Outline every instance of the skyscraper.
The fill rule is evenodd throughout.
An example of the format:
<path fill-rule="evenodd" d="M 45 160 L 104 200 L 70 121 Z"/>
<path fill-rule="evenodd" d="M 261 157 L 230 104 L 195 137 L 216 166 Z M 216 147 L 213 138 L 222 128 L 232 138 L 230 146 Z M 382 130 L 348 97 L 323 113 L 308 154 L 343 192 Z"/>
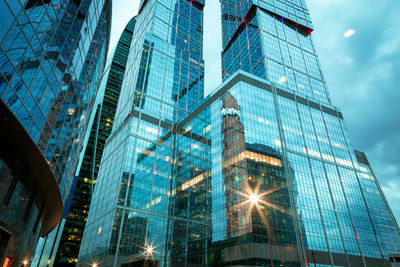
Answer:
<path fill-rule="evenodd" d="M 22 261 L 30 262 L 38 236 L 45 236 L 57 225 L 62 213 L 63 205 L 68 197 L 81 146 L 80 138 L 85 134 L 88 119 L 92 111 L 97 89 L 97 82 L 102 75 L 108 48 L 110 29 L 111 1 L 58 1 L 0 0 L 0 9 L 2 20 L 0 34 L 0 95 L 5 124 L 0 128 L 8 147 L 2 146 L 2 165 L 1 174 L 2 208 L 0 212 L 2 225 L 1 232 L 2 248 L 0 252 L 0 263 L 6 262 L 6 266 L 20 266 Z"/>
<path fill-rule="evenodd" d="M 372 213 L 361 183 L 362 171 L 350 142 L 341 111 L 332 104 L 326 85 L 311 36 L 313 28 L 305 1 L 259 1 L 221 0 L 223 50 L 222 57 L 224 85 L 210 97 L 220 95 L 211 105 L 211 128 L 212 158 L 212 184 L 220 186 L 213 188 L 213 241 L 222 250 L 217 254 L 225 265 L 274 265 L 296 266 L 312 264 L 335 266 L 383 266 L 388 263 L 388 252 L 377 230 L 376 213 Z M 285 180 L 278 180 L 276 174 L 270 175 L 266 172 L 249 175 L 252 166 L 245 162 L 250 159 L 269 165 L 266 169 L 272 170 L 276 165 L 263 158 L 261 153 L 243 155 L 243 146 L 247 149 L 255 146 L 264 147 L 261 151 L 275 151 L 285 171 Z M 238 225 L 236 217 L 243 211 L 243 205 L 256 210 L 267 230 L 260 239 L 257 222 L 253 217 L 239 216 L 243 219 Z M 229 129 L 231 137 L 226 140 L 225 120 L 237 120 Z M 240 147 L 231 140 L 245 139 Z M 232 235 L 241 241 L 231 243 Z M 293 229 L 292 235 L 289 231 L 283 233 L 284 229 Z M 230 163 L 230 168 L 226 169 L 226 162 Z M 399 230 L 392 227 L 393 233 Z"/>
<path fill-rule="evenodd" d="M 204 1 L 177 0 L 173 1 L 148 0 L 141 2 L 130 53 L 112 132 L 106 143 L 79 255 L 78 263 L 83 265 L 94 262 L 100 262 L 104 266 L 115 266 L 131 261 L 140 265 L 145 258 L 146 251 L 153 255 L 152 263 L 157 264 L 171 258 L 170 253 L 174 253 L 174 258 L 177 262 L 185 262 L 188 254 L 187 236 L 193 238 L 193 248 L 189 250 L 192 261 L 202 261 L 205 257 L 205 250 L 196 248 L 205 246 L 204 235 L 198 235 L 199 231 L 205 231 L 206 212 L 202 206 L 189 205 L 188 200 L 197 201 L 205 201 L 201 197 L 206 191 L 190 195 L 183 189 L 191 179 L 199 179 L 205 175 L 207 160 L 199 152 L 195 162 L 187 154 L 187 150 L 194 147 L 190 142 L 200 136 L 192 136 L 187 133 L 191 130 L 176 128 L 176 123 L 190 112 L 203 97 L 204 65 L 202 58 L 203 9 Z M 175 151 L 176 143 L 181 143 L 185 151 Z M 180 131 L 182 138 L 176 138 L 176 131 Z M 201 151 L 202 147 L 198 144 L 195 151 Z M 169 214 L 174 214 L 174 220 L 169 220 Z M 180 242 L 172 242 L 172 238 Z"/>
<path fill-rule="evenodd" d="M 123 79 L 125 71 L 136 20 L 135 16 L 127 25 L 121 35 L 110 64 L 105 75 L 104 79 L 98 92 L 105 95 L 99 102 L 91 128 L 89 137 L 81 165 L 79 170 L 79 174 L 76 178 L 76 184 L 71 192 L 72 200 L 68 211 L 65 211 L 62 221 L 58 226 L 57 233 L 57 237 L 55 241 L 51 240 L 53 243 L 53 253 L 47 258 L 42 257 L 41 261 L 46 263 L 51 260 L 53 266 L 75 266 L 77 259 L 90 204 L 92 194 L 95 184 L 102 156 L 105 143 L 111 132 Z"/>
<path fill-rule="evenodd" d="M 361 185 L 363 189 L 369 209 L 375 225 L 379 240 L 390 258 L 397 258 L 395 262 L 399 262 L 400 246 L 400 229 L 390 208 L 369 162 L 365 154 L 359 151 L 354 151 L 360 168 L 360 175 Z"/>
<path fill-rule="evenodd" d="M 352 148 L 341 110 L 332 104 L 311 35 L 313 26 L 304 0 L 221 0 L 222 16 L 222 72 L 224 83 L 202 100 L 196 86 L 197 79 L 190 79 L 192 73 L 181 71 L 198 61 L 190 51 L 192 39 L 192 12 L 202 8 L 200 1 L 175 1 L 170 5 L 160 1 L 142 1 L 130 59 L 133 67 L 125 78 L 113 132 L 107 142 L 78 262 L 84 264 L 99 262 L 103 266 L 252 266 L 390 266 L 389 258 L 399 249 L 399 230 L 369 166 Z"/>

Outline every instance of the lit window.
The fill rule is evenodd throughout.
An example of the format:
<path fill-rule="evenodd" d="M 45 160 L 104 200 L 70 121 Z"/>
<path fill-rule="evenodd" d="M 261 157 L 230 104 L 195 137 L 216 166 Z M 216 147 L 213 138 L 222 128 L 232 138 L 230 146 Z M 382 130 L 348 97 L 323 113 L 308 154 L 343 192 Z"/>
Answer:
<path fill-rule="evenodd" d="M 155 128 L 150 127 L 146 126 L 145 130 L 147 131 L 145 132 L 151 132 L 149 133 L 157 134 L 158 132 L 159 131 Z"/>
<path fill-rule="evenodd" d="M 208 126 L 204 128 L 203 133 L 206 134 L 209 130 L 210 132 L 211 126 L 211 125 L 208 125 Z"/>

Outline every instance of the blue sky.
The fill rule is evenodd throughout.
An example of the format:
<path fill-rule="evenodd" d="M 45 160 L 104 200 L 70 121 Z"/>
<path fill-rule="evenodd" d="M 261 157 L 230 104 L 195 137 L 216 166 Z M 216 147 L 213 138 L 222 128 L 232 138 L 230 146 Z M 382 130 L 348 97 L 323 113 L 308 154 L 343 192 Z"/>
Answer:
<path fill-rule="evenodd" d="M 342 109 L 352 141 L 354 147 L 366 153 L 384 192 L 397 219 L 400 223 L 400 29 L 400 6 L 398 0 L 386 0 L 382 1 L 370 0 L 307 0 L 308 5 L 315 28 L 313 35 L 324 73 L 334 104 Z M 205 9 L 204 56 L 206 64 L 205 90 L 207 94 L 221 83 L 220 58 L 221 44 L 220 13 L 218 0 L 208 0 Z M 113 51 L 120 35 L 126 24 L 137 12 L 140 0 L 114 0 L 111 42 L 110 51 Z M 343 36 L 349 29 L 354 30 L 354 34 L 347 38 Z"/>

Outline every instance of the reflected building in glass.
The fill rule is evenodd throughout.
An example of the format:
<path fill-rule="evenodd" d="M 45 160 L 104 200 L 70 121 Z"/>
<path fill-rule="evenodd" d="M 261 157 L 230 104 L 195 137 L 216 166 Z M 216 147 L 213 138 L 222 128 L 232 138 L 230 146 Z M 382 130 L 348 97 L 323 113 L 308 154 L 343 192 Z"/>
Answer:
<path fill-rule="evenodd" d="M 358 165 L 350 167 L 351 159 L 347 162 L 336 154 L 330 154 L 330 159 L 324 159 L 324 155 L 319 148 L 311 156 L 307 151 L 304 143 L 317 145 L 324 140 L 334 136 L 337 144 L 342 137 L 341 146 L 349 142 L 343 125 L 341 112 L 332 106 L 323 105 L 313 99 L 301 97 L 281 86 L 241 71 L 225 80 L 225 84 L 210 96 L 211 131 L 212 155 L 212 242 L 211 253 L 218 263 L 224 266 L 242 265 L 247 266 L 314 266 L 365 266 L 382 266 L 385 253 L 377 239 L 366 203 L 363 198 L 357 175 Z M 326 131 L 325 124 L 315 124 L 323 116 L 322 122 L 336 123 L 343 132 Z M 238 121 L 229 127 L 232 136 L 227 142 L 225 124 L 228 119 Z M 225 106 L 232 97 L 236 100 L 235 107 Z M 229 140 L 241 138 L 244 142 L 230 142 Z M 240 143 L 244 144 L 246 148 L 244 153 Z"/>
<path fill-rule="evenodd" d="M 22 262 L 31 263 L 33 251 L 39 237 L 47 235 L 59 222 L 72 185 L 82 143 L 80 139 L 84 136 L 95 101 L 99 80 L 102 75 L 108 48 L 111 14 L 111 1 L 103 0 L 67 1 L 0 0 L 0 11 L 2 19 L 0 30 L 0 101 L 5 122 L 10 122 L 2 125 L 0 133 L 8 145 L 2 147 L 1 186 L 1 239 L 0 262 L 4 266 L 21 266 Z"/>
<path fill-rule="evenodd" d="M 290 203 L 286 178 L 282 155 L 279 151 L 262 143 L 254 142 L 249 142 L 246 120 L 241 114 L 248 111 L 248 106 L 240 104 L 241 100 L 233 90 L 227 92 L 220 100 L 222 104 L 221 110 L 217 114 L 222 116 L 217 119 L 211 114 L 211 133 L 219 133 L 212 137 L 211 141 L 213 145 L 213 158 L 221 157 L 222 169 L 219 164 L 215 166 L 212 178 L 213 206 L 213 248 L 224 250 L 220 255 L 217 251 L 215 260 L 222 263 L 234 262 L 241 265 L 267 265 L 271 263 L 263 256 L 270 251 L 268 246 L 275 245 L 280 245 L 292 248 L 296 246 L 294 223 L 289 213 Z M 259 251 L 261 257 L 254 257 L 254 251 Z M 221 143 L 220 149 L 213 143 L 214 137 L 216 144 Z M 247 253 L 253 257 L 242 258 Z M 222 123 L 220 127 L 214 123 L 218 121 Z M 212 109 L 217 103 L 211 104 Z M 220 163 L 216 159 L 213 163 Z M 218 138 L 222 142 L 217 142 Z"/>

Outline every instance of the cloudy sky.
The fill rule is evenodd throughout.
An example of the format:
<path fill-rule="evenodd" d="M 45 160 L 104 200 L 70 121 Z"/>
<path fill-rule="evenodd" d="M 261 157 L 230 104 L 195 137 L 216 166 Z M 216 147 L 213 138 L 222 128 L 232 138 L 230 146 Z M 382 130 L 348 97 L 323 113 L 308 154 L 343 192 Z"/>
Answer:
<path fill-rule="evenodd" d="M 313 36 L 328 85 L 334 104 L 342 109 L 355 148 L 365 152 L 371 163 L 397 219 L 400 223 L 400 29 L 400 6 L 397 0 L 386 0 L 382 1 L 370 0 L 307 0 L 308 5 L 315 27 Z M 206 94 L 210 92 L 220 84 L 220 60 L 221 40 L 219 0 L 208 0 L 205 10 L 204 55 L 206 63 Z M 139 0 L 114 0 L 111 45 L 112 52 L 125 25 L 137 12 Z"/>

